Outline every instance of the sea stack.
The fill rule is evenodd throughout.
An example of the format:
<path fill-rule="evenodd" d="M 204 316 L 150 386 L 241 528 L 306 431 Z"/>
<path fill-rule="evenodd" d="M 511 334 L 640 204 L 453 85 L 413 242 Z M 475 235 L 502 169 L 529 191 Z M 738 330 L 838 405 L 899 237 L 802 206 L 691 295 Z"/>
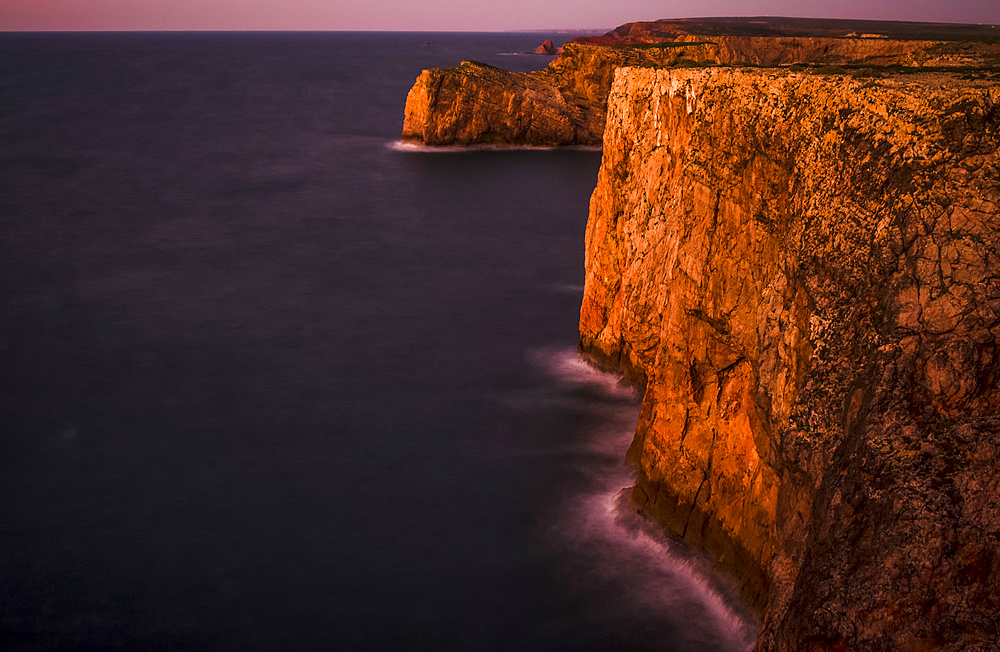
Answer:
<path fill-rule="evenodd" d="M 557 54 L 557 50 L 553 43 L 550 39 L 545 39 L 542 44 L 537 47 L 534 52 L 535 54 L 546 55 L 553 55 Z"/>

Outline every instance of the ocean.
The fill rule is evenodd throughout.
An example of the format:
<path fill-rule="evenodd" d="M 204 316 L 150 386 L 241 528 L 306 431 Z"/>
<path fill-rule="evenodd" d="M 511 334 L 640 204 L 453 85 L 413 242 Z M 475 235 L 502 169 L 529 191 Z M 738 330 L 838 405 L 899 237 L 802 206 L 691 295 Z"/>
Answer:
<path fill-rule="evenodd" d="M 420 70 L 474 59 L 516 71 L 542 68 L 552 57 L 524 55 L 553 33 L 316 33 L 0 33 L 0 648 L 16 650 L 538 650 L 725 651 L 751 648 L 758 625 L 700 555 L 667 538 L 629 509 L 621 494 L 635 476 L 623 460 L 639 412 L 636 392 L 584 364 L 575 353 L 588 202 L 601 159 L 598 151 L 421 151 L 398 146 L 405 96 Z"/>

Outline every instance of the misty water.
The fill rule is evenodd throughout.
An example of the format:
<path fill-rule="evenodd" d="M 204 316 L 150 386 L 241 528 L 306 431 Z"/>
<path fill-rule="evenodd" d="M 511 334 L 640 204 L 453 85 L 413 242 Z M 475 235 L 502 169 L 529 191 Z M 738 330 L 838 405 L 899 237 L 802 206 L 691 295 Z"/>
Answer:
<path fill-rule="evenodd" d="M 511 69 L 542 68 L 551 58 L 510 54 L 531 50 L 549 34 L 0 34 L 0 640 L 4 649 L 661 650 L 736 650 L 751 647 L 756 625 L 700 558 L 639 519 L 622 499 L 635 473 L 622 461 L 639 413 L 636 393 L 579 361 L 575 347 L 583 278 L 583 232 L 601 153 L 590 151 L 460 151 L 430 154 L 396 147 L 406 92 L 421 69 L 475 59 Z"/>

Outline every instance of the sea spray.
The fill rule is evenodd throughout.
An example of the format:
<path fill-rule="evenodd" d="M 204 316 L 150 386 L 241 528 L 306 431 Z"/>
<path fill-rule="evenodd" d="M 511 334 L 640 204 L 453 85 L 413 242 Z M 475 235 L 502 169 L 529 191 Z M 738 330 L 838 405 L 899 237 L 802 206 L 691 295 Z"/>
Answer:
<path fill-rule="evenodd" d="M 624 463 L 624 454 L 633 436 L 637 418 L 639 392 L 620 376 L 599 370 L 584 360 L 574 349 L 536 351 L 531 357 L 568 392 L 582 393 L 592 415 L 591 426 L 583 429 L 577 442 L 578 472 L 586 480 L 560 499 L 551 524 L 552 545 L 565 567 L 563 575 L 574 591 L 585 593 L 601 591 L 607 593 L 606 611 L 616 612 L 609 617 L 632 621 L 632 626 L 651 629 L 659 614 L 670 614 L 670 622 L 688 625 L 672 633 L 673 640 L 662 640 L 664 648 L 686 650 L 751 650 L 759 625 L 739 601 L 735 588 L 715 571 L 699 553 L 665 535 L 660 528 L 635 512 L 628 495 L 636 473 Z"/>
<path fill-rule="evenodd" d="M 461 145 L 427 145 L 409 140 L 394 140 L 385 144 L 389 149 L 400 152 L 415 153 L 434 153 L 432 154 L 495 151 L 501 152 L 514 151 L 550 151 L 555 152 L 574 151 L 601 152 L 602 148 L 598 146 L 557 146 L 515 145 L 491 144 Z"/>

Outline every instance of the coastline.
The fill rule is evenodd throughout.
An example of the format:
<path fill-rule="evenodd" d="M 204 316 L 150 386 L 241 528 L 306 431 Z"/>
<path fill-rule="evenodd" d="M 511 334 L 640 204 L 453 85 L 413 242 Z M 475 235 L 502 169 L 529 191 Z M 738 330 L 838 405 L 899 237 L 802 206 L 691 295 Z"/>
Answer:
<path fill-rule="evenodd" d="M 602 152 L 602 146 L 579 145 L 575 146 L 555 146 L 533 145 L 501 144 L 440 145 L 428 145 L 415 140 L 407 140 L 401 139 L 385 144 L 388 148 L 398 152 L 432 154 L 453 154 L 467 152 L 488 152 L 493 151 L 497 152 L 514 151 L 573 151 Z"/>
<path fill-rule="evenodd" d="M 886 25 L 891 35 L 844 33 L 844 21 L 827 21 L 823 35 L 725 33 L 684 33 L 684 20 L 624 25 L 603 37 L 567 44 L 565 54 L 541 73 L 514 75 L 473 62 L 423 73 L 408 96 L 404 134 L 440 144 L 499 140 L 515 144 L 570 144 L 602 131 L 603 155 L 586 234 L 586 281 L 580 321 L 580 353 L 598 367 L 619 372 L 645 390 L 640 421 L 626 458 L 640 470 L 630 501 L 675 535 L 702 548 L 741 579 L 743 598 L 765 618 L 760 650 L 931 645 L 953 650 L 994 634 L 988 624 L 998 607 L 974 598 L 1000 583 L 997 568 L 967 587 L 961 557 L 948 553 L 943 527 L 978 559 L 1000 535 L 988 513 L 962 511 L 962 505 L 987 499 L 975 488 L 988 481 L 981 466 L 912 484 L 922 461 L 898 454 L 918 440 L 939 440 L 939 455 L 997 456 L 988 443 L 970 443 L 966 430 L 987 437 L 1000 427 L 990 415 L 1000 400 L 993 382 L 992 285 L 998 263 L 992 224 L 1000 199 L 991 180 L 996 174 L 998 44 L 915 25 Z M 925 600 L 907 593 L 908 577 L 929 564 L 940 569 L 933 583 L 941 597 Z M 896 525 L 882 537 L 871 535 L 872 524 L 890 518 Z M 944 526 L 924 527 L 901 517 L 914 512 Z M 917 615 L 933 607 L 948 617 L 930 623 Z M 873 617 L 890 602 L 891 619 Z M 909 551 L 902 563 L 892 546 Z"/>

